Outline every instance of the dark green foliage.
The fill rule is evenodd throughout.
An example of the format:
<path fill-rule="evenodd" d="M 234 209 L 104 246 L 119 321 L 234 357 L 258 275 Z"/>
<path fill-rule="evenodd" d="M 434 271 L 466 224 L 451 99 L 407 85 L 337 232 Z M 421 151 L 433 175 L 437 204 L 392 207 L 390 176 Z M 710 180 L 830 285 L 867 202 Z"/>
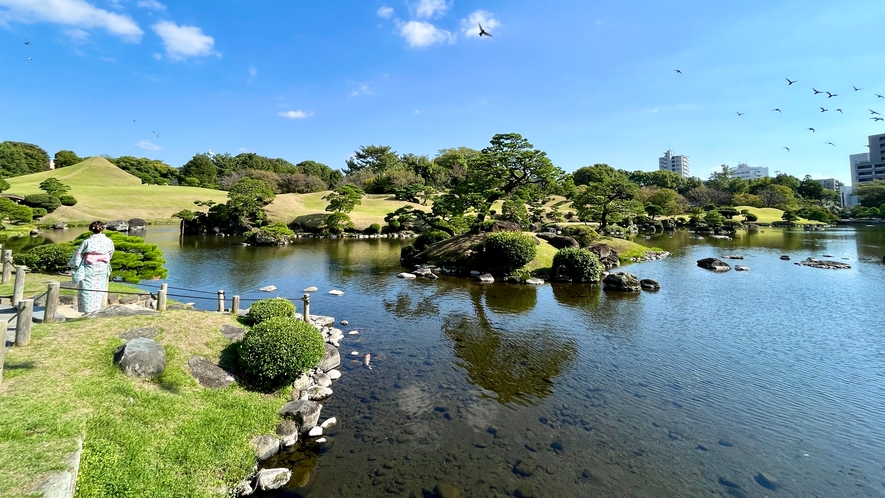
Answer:
<path fill-rule="evenodd" d="M 524 228 L 529 225 L 529 216 L 524 200 L 518 197 L 513 197 L 504 201 L 502 207 L 502 215 L 500 219 L 517 223 Z"/>
<path fill-rule="evenodd" d="M 448 233 L 438 230 L 430 230 L 421 233 L 414 242 L 414 246 L 417 251 L 421 251 L 430 245 L 440 241 L 445 240 L 451 237 Z"/>
<path fill-rule="evenodd" d="M 229 216 L 236 217 L 240 224 L 260 224 L 264 219 L 264 212 L 262 208 L 274 200 L 275 196 L 271 188 L 263 181 L 244 177 L 234 184 L 229 191 L 227 206 Z"/>
<path fill-rule="evenodd" d="M 258 229 L 258 234 L 262 240 L 261 244 L 274 244 L 281 245 L 287 243 L 294 234 L 292 230 L 282 222 L 277 222 Z"/>
<path fill-rule="evenodd" d="M 704 222 L 708 225 L 712 227 L 720 226 L 725 222 L 725 217 L 720 214 L 716 209 L 708 211 L 704 217 Z"/>
<path fill-rule="evenodd" d="M 874 180 L 874 181 L 862 184 L 853 190 L 853 195 L 856 195 L 860 201 L 860 205 L 867 207 L 876 207 L 885 203 L 885 180 Z"/>
<path fill-rule="evenodd" d="M 817 206 L 808 206 L 800 209 L 797 213 L 800 217 L 805 218 L 811 220 L 827 223 L 830 221 L 830 214 L 827 210 Z"/>
<path fill-rule="evenodd" d="M 54 163 L 55 169 L 58 169 L 74 165 L 83 161 L 77 154 L 72 151 L 68 150 L 61 150 L 56 152 L 54 156 Z"/>
<path fill-rule="evenodd" d="M 335 212 L 328 215 L 325 220 L 326 228 L 331 234 L 339 234 L 347 230 L 353 230 L 354 225 L 349 216 L 349 215 L 343 212 Z"/>
<path fill-rule="evenodd" d="M 752 213 L 748 213 L 744 215 L 744 217 L 745 221 L 754 222 L 758 220 L 758 216 Z"/>
<path fill-rule="evenodd" d="M 246 316 L 246 321 L 251 324 L 257 324 L 273 318 L 284 317 L 293 317 L 295 312 L 295 305 L 287 299 L 281 298 L 272 298 L 257 301 L 252 304 Z"/>
<path fill-rule="evenodd" d="M 1 178 L 0 179 L 0 192 L 3 192 L 7 190 L 11 187 L 9 183 L 5 180 Z"/>
<path fill-rule="evenodd" d="M 325 353 L 324 340 L 320 331 L 311 325 L 291 317 L 275 317 L 257 324 L 245 334 L 238 353 L 238 363 L 240 372 L 257 387 L 268 390 L 275 390 L 290 382 L 303 372 L 315 367 L 322 359 Z"/>
<path fill-rule="evenodd" d="M 0 176 L 7 177 L 19 176 L 48 170 L 49 160 L 49 155 L 41 147 L 28 143 L 7 141 L 0 143 Z"/>
<path fill-rule="evenodd" d="M 218 173 L 215 165 L 207 154 L 196 154 L 193 158 L 180 168 L 179 174 L 182 179 L 180 183 L 188 184 L 197 183 L 197 185 L 211 188 L 216 185 Z M 192 179 L 196 179 L 195 183 Z"/>
<path fill-rule="evenodd" d="M 115 159 L 108 160 L 122 170 L 141 179 L 143 184 L 167 185 L 172 183 L 175 178 L 179 176 L 178 170 L 159 160 L 155 160 L 147 158 L 137 158 L 133 156 L 122 156 Z"/>
<path fill-rule="evenodd" d="M 26 253 L 14 255 L 13 261 L 15 265 L 23 265 L 27 266 L 29 270 L 44 273 L 53 273 L 66 271 L 68 262 L 74 253 L 76 247 L 68 243 L 61 244 L 48 244 L 37 246 L 32 248 Z"/>
<path fill-rule="evenodd" d="M 532 236 L 518 232 L 495 232 L 488 235 L 485 241 L 483 254 L 485 265 L 492 273 L 507 274 L 526 265 L 533 260 L 537 252 L 535 242 Z"/>
<path fill-rule="evenodd" d="M 581 247 L 587 247 L 600 237 L 598 233 L 592 228 L 588 226 L 569 226 L 562 228 L 562 235 L 572 237 L 579 243 Z"/>
<path fill-rule="evenodd" d="M 798 221 L 799 217 L 797 213 L 794 211 L 790 210 L 786 210 L 782 215 L 782 220 L 787 221 L 785 222 L 792 223 Z"/>
<path fill-rule="evenodd" d="M 77 204 L 77 199 L 74 197 L 70 195 L 63 195 L 58 198 L 63 206 L 73 206 Z"/>
<path fill-rule="evenodd" d="M 377 234 L 381 232 L 381 225 L 377 223 L 374 223 L 367 227 L 364 231 L 365 234 L 372 235 Z"/>
<path fill-rule="evenodd" d="M 15 223 L 28 223 L 32 221 L 33 213 L 30 207 L 18 204 L 7 198 L 0 197 L 0 219 L 6 218 Z"/>
<path fill-rule="evenodd" d="M 322 198 L 329 201 L 329 204 L 324 211 L 340 213 L 348 213 L 352 211 L 355 206 L 361 204 L 361 199 L 365 194 L 361 189 L 351 184 L 341 186 Z"/>
<path fill-rule="evenodd" d="M 33 219 L 38 219 L 43 217 L 47 215 L 48 213 L 46 209 L 38 207 L 33 207 L 35 208 L 30 208 L 31 210 L 31 214 Z"/>
<path fill-rule="evenodd" d="M 39 184 L 39 188 L 47 194 L 57 197 L 67 194 L 70 190 L 70 186 L 63 184 L 61 181 L 54 177 L 50 177 Z"/>
<path fill-rule="evenodd" d="M 289 175 L 281 175 L 278 184 L 279 191 L 282 193 L 306 193 L 319 192 L 327 189 L 328 187 L 325 181 L 318 177 L 305 174 L 298 173 Z"/>
<path fill-rule="evenodd" d="M 34 194 L 30 195 L 27 195 L 24 200 L 24 204 L 30 207 L 40 207 L 45 209 L 50 213 L 60 207 L 61 203 L 58 197 L 48 194 Z"/>
<path fill-rule="evenodd" d="M 603 267 L 596 255 L 587 249 L 579 248 L 565 248 L 558 251 L 554 257 L 552 265 L 552 273 L 558 278 L 565 278 L 575 282 L 595 283 L 599 282 L 603 271 Z"/>
<path fill-rule="evenodd" d="M 730 220 L 735 216 L 739 214 L 738 210 L 732 207 L 722 207 L 718 209 L 719 213 L 724 216 Z"/>
<path fill-rule="evenodd" d="M 299 173 L 313 177 L 320 178 L 325 184 L 328 189 L 334 188 L 343 176 L 341 172 L 337 170 L 334 170 L 325 164 L 310 160 L 300 162 L 295 166 Z"/>
<path fill-rule="evenodd" d="M 104 234 L 114 241 L 115 249 L 111 262 L 111 279 L 119 280 L 131 283 L 137 283 L 141 280 L 160 279 L 166 278 L 167 270 L 162 266 L 166 263 L 161 250 L 156 244 L 148 244 L 140 237 L 123 235 L 117 232 L 108 231 Z M 73 243 L 75 248 L 84 240 L 93 234 L 90 232 L 84 232 Z"/>

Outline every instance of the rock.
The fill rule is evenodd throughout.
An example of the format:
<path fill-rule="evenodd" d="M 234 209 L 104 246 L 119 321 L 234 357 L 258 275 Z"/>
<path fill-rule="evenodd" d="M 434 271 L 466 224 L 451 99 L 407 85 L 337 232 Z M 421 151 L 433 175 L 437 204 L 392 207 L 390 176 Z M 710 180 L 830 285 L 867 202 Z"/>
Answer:
<path fill-rule="evenodd" d="M 342 375 L 340 371 L 336 369 L 333 369 L 329 371 L 328 370 L 327 374 L 331 380 L 338 380 Z"/>
<path fill-rule="evenodd" d="M 282 420 L 276 427 L 275 431 L 278 436 L 280 436 L 280 442 L 283 447 L 289 447 L 294 445 L 298 439 L 299 428 L 297 423 L 292 420 Z"/>
<path fill-rule="evenodd" d="M 358 351 L 353 351 L 349 354 L 352 356 L 359 356 L 360 354 L 360 352 Z"/>
<path fill-rule="evenodd" d="M 534 498 L 535 494 L 534 493 L 534 488 L 529 484 L 523 484 L 515 490 L 514 495 L 517 498 Z"/>
<path fill-rule="evenodd" d="M 221 330 L 220 331 L 222 335 L 232 342 L 236 342 L 242 340 L 243 336 L 246 331 L 246 329 L 242 327 L 238 327 L 226 324 L 221 326 Z"/>
<path fill-rule="evenodd" d="M 341 296 L 345 293 L 342 291 L 333 289 L 328 292 L 328 294 L 336 296 Z"/>
<path fill-rule="evenodd" d="M 105 229 L 109 230 L 121 232 L 129 232 L 129 226 L 127 222 L 123 220 L 113 220 L 109 221 L 105 224 Z"/>
<path fill-rule="evenodd" d="M 790 256 L 786 255 L 782 255 L 781 254 L 780 259 L 783 260 L 789 261 L 791 259 Z"/>
<path fill-rule="evenodd" d="M 348 326 L 349 324 L 350 323 L 346 320 L 341 320 L 340 323 L 341 326 Z"/>
<path fill-rule="evenodd" d="M 339 352 L 337 348 L 329 344 L 325 344 L 325 353 L 323 358 L 316 368 L 324 372 L 328 372 L 331 370 L 340 366 L 341 360 Z"/>
<path fill-rule="evenodd" d="M 453 485 L 446 483 L 440 483 L 435 487 L 435 491 L 439 498 L 460 498 L 462 495 L 461 491 Z"/>
<path fill-rule="evenodd" d="M 587 249 L 597 255 L 605 270 L 607 271 L 620 266 L 620 262 L 618 254 L 613 248 L 605 244 L 596 244 L 588 247 Z"/>
<path fill-rule="evenodd" d="M 810 257 L 806 259 L 806 260 L 794 263 L 796 265 L 822 269 L 849 269 L 852 267 L 850 265 L 845 263 L 829 260 L 819 260 Z"/>
<path fill-rule="evenodd" d="M 545 283 L 543 279 L 538 278 L 534 277 L 531 277 L 525 281 L 525 284 L 529 285 L 538 286 L 542 285 Z"/>
<path fill-rule="evenodd" d="M 603 280 L 604 290 L 610 291 L 629 292 L 639 292 L 641 288 L 639 281 L 635 275 L 623 272 L 608 274 Z"/>
<path fill-rule="evenodd" d="M 279 468 L 274 469 L 263 469 L 259 471 L 257 478 L 257 487 L 261 490 L 270 490 L 279 489 L 285 486 L 291 478 L 291 472 L 289 469 Z"/>
<path fill-rule="evenodd" d="M 230 374 L 204 357 L 196 356 L 188 360 L 188 364 L 191 374 L 198 382 L 201 386 L 212 389 L 224 388 L 232 384 L 235 380 Z"/>
<path fill-rule="evenodd" d="M 307 391 L 308 395 L 308 399 L 312 401 L 321 401 L 326 399 L 330 397 L 333 393 L 332 389 L 326 387 L 316 386 L 312 386 Z"/>
<path fill-rule="evenodd" d="M 145 220 L 138 218 L 134 218 L 127 221 L 129 231 L 136 231 L 145 230 L 147 226 L 147 222 Z"/>
<path fill-rule="evenodd" d="M 475 277 L 475 280 L 481 283 L 492 283 L 494 282 L 494 278 L 491 274 L 487 273 L 485 273 Z"/>
<path fill-rule="evenodd" d="M 332 383 L 330 376 L 324 373 L 317 373 L 315 377 L 316 384 L 321 387 L 330 387 Z"/>
<path fill-rule="evenodd" d="M 641 289 L 645 290 L 649 290 L 656 291 L 660 289 L 660 285 L 659 282 L 653 279 L 643 279 L 639 281 Z"/>
<path fill-rule="evenodd" d="M 313 292 L 317 292 L 319 288 L 311 286 L 311 287 L 304 288 L 302 292 L 308 292 L 306 293 Z"/>
<path fill-rule="evenodd" d="M 334 317 L 325 316 L 321 315 L 311 315 L 310 320 L 311 324 L 317 328 L 321 330 L 326 327 L 330 327 L 334 325 L 335 321 Z"/>
<path fill-rule="evenodd" d="M 320 444 L 326 443 L 327 441 L 328 440 L 324 437 L 321 437 L 316 440 L 315 443 Z"/>
<path fill-rule="evenodd" d="M 705 259 L 698 260 L 696 264 L 700 267 L 706 269 L 711 270 L 717 272 L 727 272 L 732 268 L 726 263 L 716 258 L 703 258 Z"/>
<path fill-rule="evenodd" d="M 286 403 L 281 409 L 279 413 L 281 417 L 294 421 L 299 426 L 301 433 L 317 425 L 322 407 L 320 404 L 310 400 L 297 400 Z"/>
<path fill-rule="evenodd" d="M 68 228 L 68 224 L 66 222 L 60 221 L 61 222 L 57 222 L 51 227 L 54 229 L 58 229 L 63 230 Z"/>
<path fill-rule="evenodd" d="M 745 258 L 741 255 L 726 255 L 724 256 L 721 257 L 725 259 L 739 260 L 743 260 Z"/>
<path fill-rule="evenodd" d="M 311 381 L 310 376 L 306 373 L 301 373 L 303 374 L 296 379 L 292 382 L 293 392 L 297 392 L 299 391 L 306 390 L 310 385 Z"/>
<path fill-rule="evenodd" d="M 580 244 L 573 237 L 567 236 L 562 236 L 549 233 L 539 233 L 535 236 L 546 241 L 552 246 L 557 249 L 570 248 L 579 248 Z"/>
<path fill-rule="evenodd" d="M 279 452 L 280 446 L 280 441 L 275 437 L 271 435 L 262 435 L 253 437 L 250 442 L 253 448 L 256 458 L 260 461 L 266 460 Z"/>
<path fill-rule="evenodd" d="M 265 286 L 258 289 L 259 291 L 268 292 L 272 292 L 278 289 L 277 288 L 277 287 L 273 285 L 267 285 L 269 286 Z"/>
<path fill-rule="evenodd" d="M 404 273 L 400 273 L 396 276 L 399 278 L 406 279 L 416 279 L 417 275 L 410 273 L 402 272 Z"/>
<path fill-rule="evenodd" d="M 166 365 L 166 356 L 164 348 L 158 342 L 144 338 L 134 338 L 115 349 L 113 356 L 113 363 L 119 366 L 125 375 L 141 377 L 155 377 L 163 373 Z"/>
<path fill-rule="evenodd" d="M 533 475 L 537 468 L 537 464 L 533 460 L 529 459 L 517 460 L 513 470 L 516 474 L 525 477 L 529 477 Z"/>
<path fill-rule="evenodd" d="M 138 316 L 144 315 L 149 316 L 159 315 L 157 311 L 134 304 L 121 305 L 123 304 L 115 304 L 87 314 L 83 315 L 83 318 L 119 317 Z"/>
<path fill-rule="evenodd" d="M 734 271 L 749 271 L 750 269 L 749 267 L 741 265 L 736 265 L 734 269 L 736 270 Z"/>
<path fill-rule="evenodd" d="M 240 497 L 245 496 L 249 496 L 253 494 L 255 490 L 252 486 L 251 479 L 245 479 L 236 486 L 234 490 L 234 496 Z"/>
<path fill-rule="evenodd" d="M 495 220 L 488 228 L 486 231 L 491 232 L 499 232 L 503 231 L 518 232 L 522 232 L 522 227 L 517 223 L 509 221 Z"/>
<path fill-rule="evenodd" d="M 765 472 L 759 472 L 754 476 L 754 480 L 761 486 L 767 489 L 772 490 L 778 490 L 778 480 L 771 475 Z"/>
<path fill-rule="evenodd" d="M 360 333 L 359 330 L 353 330 L 348 332 L 348 335 L 358 335 Z"/>
<path fill-rule="evenodd" d="M 317 437 L 322 435 L 323 433 L 323 428 L 319 426 L 315 426 L 309 430 L 308 435 L 310 437 Z"/>
<path fill-rule="evenodd" d="M 159 332 L 159 330 L 153 327 L 136 327 L 120 334 L 119 338 L 126 340 L 137 338 L 142 338 L 153 339 Z"/>
<path fill-rule="evenodd" d="M 333 417 L 331 417 L 323 422 L 320 426 L 324 429 L 331 427 L 337 424 L 337 418 Z"/>

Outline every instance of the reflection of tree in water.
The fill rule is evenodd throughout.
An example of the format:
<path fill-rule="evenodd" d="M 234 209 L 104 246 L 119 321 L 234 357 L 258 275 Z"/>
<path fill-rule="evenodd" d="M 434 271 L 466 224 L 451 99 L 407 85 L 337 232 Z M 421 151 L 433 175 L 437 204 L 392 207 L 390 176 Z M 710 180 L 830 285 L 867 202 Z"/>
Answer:
<path fill-rule="evenodd" d="M 526 285 L 503 284 L 493 287 L 489 287 L 484 295 L 485 304 L 492 312 L 503 314 L 519 314 L 531 311 L 535 308 L 537 301 L 537 287 Z"/>
<path fill-rule="evenodd" d="M 470 382 L 483 388 L 495 392 L 499 403 L 504 404 L 514 403 L 523 404 L 530 403 L 532 397 L 542 398 L 549 395 L 555 378 L 569 368 L 577 356 L 577 347 L 573 340 L 566 340 L 556 336 L 554 332 L 539 330 L 526 333 L 508 332 L 492 327 L 481 311 L 475 317 L 458 314 L 447 315 L 443 320 L 442 331 L 454 342 L 454 352 L 457 357 L 456 364 L 466 370 Z"/>
<path fill-rule="evenodd" d="M 439 314 L 439 308 L 436 293 L 429 296 L 413 296 L 413 294 L 403 292 L 398 294 L 394 300 L 383 300 L 384 309 L 389 313 L 399 318 L 425 318 L 429 316 L 434 316 Z M 413 297 L 417 298 L 413 302 Z"/>
<path fill-rule="evenodd" d="M 551 285 L 554 297 L 557 302 L 565 306 L 576 307 L 585 310 L 594 310 L 598 308 L 601 294 L 601 285 L 559 283 Z"/>

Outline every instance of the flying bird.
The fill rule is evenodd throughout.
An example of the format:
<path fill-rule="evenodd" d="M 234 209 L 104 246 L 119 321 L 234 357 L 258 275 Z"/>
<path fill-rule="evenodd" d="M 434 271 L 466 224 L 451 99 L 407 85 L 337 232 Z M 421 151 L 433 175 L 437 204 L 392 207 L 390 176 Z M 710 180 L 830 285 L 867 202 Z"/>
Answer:
<path fill-rule="evenodd" d="M 854 91 L 858 91 L 863 90 L 862 88 L 858 88 L 855 86 L 853 86 Z"/>
<path fill-rule="evenodd" d="M 737 115 L 740 116 L 744 115 L 746 113 L 737 112 L 736 110 Z"/>
<path fill-rule="evenodd" d="M 23 43 L 26 45 L 30 45 L 32 43 L 29 41 Z"/>
<path fill-rule="evenodd" d="M 881 114 L 871 109 L 869 109 L 870 113 L 876 115 L 878 115 Z"/>
<path fill-rule="evenodd" d="M 822 107 L 820 107 L 821 111 L 820 111 L 821 113 L 826 112 L 829 110 Z"/>
<path fill-rule="evenodd" d="M 835 96 L 837 96 L 839 95 L 834 93 L 828 92 L 824 92 L 828 94 L 828 98 L 831 98 Z"/>
<path fill-rule="evenodd" d="M 814 95 L 822 93 L 825 93 L 823 92 L 816 90 L 813 86 Z"/>
<path fill-rule="evenodd" d="M 159 138 L 159 134 L 155 131 L 152 132 L 156 135 L 157 138 Z"/>
<path fill-rule="evenodd" d="M 885 120 L 885 118 L 877 117 L 872 117 L 869 119 L 876 121 L 881 121 Z"/>
<path fill-rule="evenodd" d="M 484 30 L 480 23 L 478 23 L 478 24 L 480 31 L 479 35 L 480 37 L 484 35 L 491 37 L 494 36 Z"/>
<path fill-rule="evenodd" d="M 885 96 L 883 96 L 879 94 L 874 94 L 878 97 L 876 98 L 885 98 Z"/>
<path fill-rule="evenodd" d="M 825 142 L 825 143 L 835 147 L 835 144 L 831 142 Z"/>
<path fill-rule="evenodd" d="M 777 112 L 782 113 L 782 111 L 778 108 L 774 108 L 776 109 L 772 109 L 772 112 L 776 111 Z"/>
<path fill-rule="evenodd" d="M 788 84 L 788 86 L 791 85 L 797 81 L 798 80 L 791 80 L 788 78 L 784 78 L 787 80 Z"/>
<path fill-rule="evenodd" d="M 29 58 L 28 56 L 27 61 L 32 61 L 33 60 L 30 56 Z"/>
<path fill-rule="evenodd" d="M 812 131 L 814 134 L 815 130 L 814 128 L 813 128 L 808 128 L 808 130 Z"/>
<path fill-rule="evenodd" d="M 788 147 L 782 147 L 788 151 L 786 152 L 790 152 L 790 148 Z"/>
<path fill-rule="evenodd" d="M 673 70 L 679 74 L 682 74 L 682 71 L 678 69 Z"/>
<path fill-rule="evenodd" d="M 841 113 L 843 113 L 843 111 L 839 108 L 838 108 L 835 110 Z"/>

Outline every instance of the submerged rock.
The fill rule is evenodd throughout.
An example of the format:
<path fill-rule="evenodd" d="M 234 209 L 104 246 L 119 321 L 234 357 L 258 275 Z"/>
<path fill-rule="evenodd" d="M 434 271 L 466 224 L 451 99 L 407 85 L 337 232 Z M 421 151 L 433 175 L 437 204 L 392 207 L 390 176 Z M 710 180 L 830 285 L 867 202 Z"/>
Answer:
<path fill-rule="evenodd" d="M 730 265 L 716 258 L 705 258 L 697 261 L 697 265 L 699 267 L 717 272 L 726 272 L 732 269 L 731 268 Z"/>
<path fill-rule="evenodd" d="M 640 292 L 641 288 L 641 284 L 635 275 L 623 272 L 608 274 L 603 280 L 604 287 L 603 290 L 625 292 Z"/>
<path fill-rule="evenodd" d="M 801 266 L 806 266 L 814 268 L 829 269 L 849 269 L 852 267 L 850 265 L 845 263 L 829 260 L 819 260 L 810 257 L 806 259 L 806 260 L 794 263 L 795 264 Z"/>
<path fill-rule="evenodd" d="M 643 279 L 639 281 L 641 289 L 655 291 L 660 290 L 660 286 L 659 282 L 653 279 Z"/>

